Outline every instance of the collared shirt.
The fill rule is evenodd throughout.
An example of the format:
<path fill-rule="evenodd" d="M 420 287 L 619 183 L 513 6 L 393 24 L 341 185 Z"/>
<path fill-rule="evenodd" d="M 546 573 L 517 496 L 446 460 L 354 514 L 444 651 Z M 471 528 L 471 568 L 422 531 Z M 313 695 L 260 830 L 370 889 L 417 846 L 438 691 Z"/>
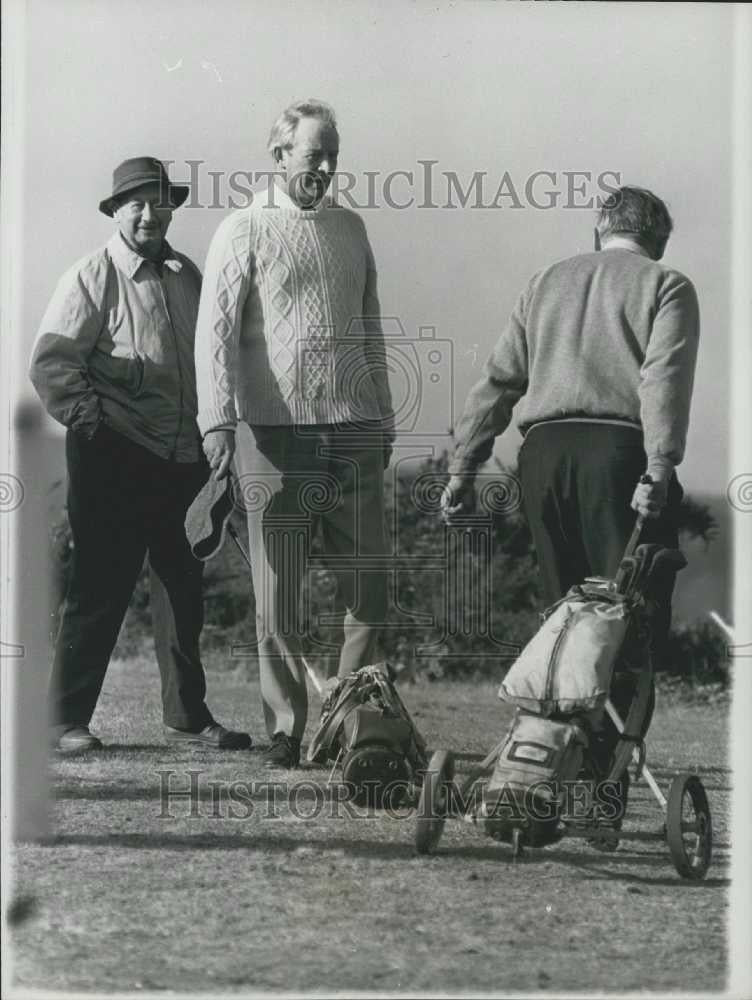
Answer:
<path fill-rule="evenodd" d="M 645 257 L 650 258 L 649 252 L 635 240 L 623 235 L 610 235 L 605 237 L 602 243 L 602 251 L 622 249 Z"/>
<path fill-rule="evenodd" d="M 42 319 L 31 362 L 30 377 L 49 413 L 67 427 L 92 437 L 100 421 L 163 458 L 183 462 L 199 461 L 201 451 L 196 419 L 197 408 L 193 348 L 202 276 L 192 261 L 166 244 L 161 267 L 133 251 L 118 232 L 99 250 L 77 263 L 61 279 Z"/>

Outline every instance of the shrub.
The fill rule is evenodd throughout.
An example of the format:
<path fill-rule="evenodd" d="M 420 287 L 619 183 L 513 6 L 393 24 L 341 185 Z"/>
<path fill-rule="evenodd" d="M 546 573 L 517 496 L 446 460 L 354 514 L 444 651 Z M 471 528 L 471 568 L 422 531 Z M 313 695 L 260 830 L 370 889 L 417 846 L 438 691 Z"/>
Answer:
<path fill-rule="evenodd" d="M 437 512 L 440 487 L 447 477 L 448 457 L 446 452 L 397 477 L 387 495 L 387 517 L 393 528 L 394 553 L 390 607 L 382 645 L 398 676 L 409 678 L 419 672 L 431 678 L 454 678 L 476 673 L 501 676 L 518 650 L 538 628 L 539 597 L 537 564 L 529 528 L 520 509 L 481 516 L 474 531 L 446 530 Z M 232 646 L 243 645 L 250 660 L 255 659 L 255 607 L 249 570 L 229 537 L 221 553 L 207 564 L 205 575 L 205 624 L 202 642 L 205 651 L 224 651 L 230 660 Z M 342 614 L 334 575 L 321 560 L 319 539 L 315 539 L 310 569 L 303 583 L 301 599 L 302 642 L 304 651 L 324 672 L 335 673 L 342 636 Z M 724 640 L 709 624 L 679 625 L 672 634 L 663 670 L 694 683 L 728 680 Z M 151 627 L 147 569 L 139 576 L 115 654 L 129 656 L 141 646 Z M 51 520 L 51 536 L 57 588 L 62 596 L 70 563 L 71 543 L 64 509 Z M 717 527 L 708 509 L 691 498 L 684 498 L 681 529 L 686 536 L 712 540 Z M 504 489 L 513 473 L 497 463 L 500 488 Z M 231 516 L 242 539 L 245 535 L 243 517 L 236 512 Z"/>
<path fill-rule="evenodd" d="M 726 640 L 714 625 L 703 622 L 689 624 L 681 624 L 674 628 L 670 634 L 665 653 L 665 660 L 660 666 L 666 673 L 695 685 L 719 683 L 724 689 L 730 687 L 730 674 Z"/>

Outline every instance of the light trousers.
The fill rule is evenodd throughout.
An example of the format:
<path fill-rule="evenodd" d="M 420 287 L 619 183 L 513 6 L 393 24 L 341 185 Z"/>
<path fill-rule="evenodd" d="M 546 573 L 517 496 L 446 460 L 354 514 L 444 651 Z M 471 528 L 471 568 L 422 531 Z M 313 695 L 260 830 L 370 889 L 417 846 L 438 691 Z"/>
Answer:
<path fill-rule="evenodd" d="M 383 446 L 379 434 L 367 434 L 348 425 L 286 426 L 250 426 L 240 423 L 236 432 L 235 470 L 237 475 L 235 498 L 246 514 L 255 603 L 261 695 L 267 733 L 283 732 L 300 740 L 307 720 L 307 692 L 302 652 L 309 615 L 299 613 L 301 588 L 317 530 L 321 530 L 322 557 L 336 578 L 339 600 L 344 606 L 344 639 L 339 658 L 338 677 L 378 660 L 378 643 L 387 610 L 386 533 L 384 510 Z"/>

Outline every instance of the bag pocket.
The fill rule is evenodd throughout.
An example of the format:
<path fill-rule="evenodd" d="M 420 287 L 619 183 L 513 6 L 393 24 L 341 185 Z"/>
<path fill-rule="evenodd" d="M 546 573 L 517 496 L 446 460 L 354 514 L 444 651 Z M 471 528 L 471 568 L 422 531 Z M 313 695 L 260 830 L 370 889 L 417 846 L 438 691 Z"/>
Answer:
<path fill-rule="evenodd" d="M 532 787 L 544 798 L 550 799 L 558 794 L 557 783 L 575 778 L 580 768 L 584 749 L 589 744 L 584 730 L 574 722 L 560 722 L 521 712 L 517 715 L 500 754 L 488 787 L 489 791 L 508 786 L 526 790 Z"/>
<path fill-rule="evenodd" d="M 626 633 L 627 623 L 625 608 L 621 603 L 571 600 L 563 602 L 544 622 L 507 673 L 499 689 L 499 698 L 538 715 L 570 714 L 601 708 L 607 697 L 614 665 Z"/>
<path fill-rule="evenodd" d="M 540 846 L 557 840 L 561 835 L 558 822 L 567 797 L 565 783 L 575 780 L 581 768 L 584 750 L 589 745 L 584 731 L 577 723 L 563 723 L 524 713 L 518 713 L 497 761 L 492 777 L 485 789 L 482 812 L 489 834 L 500 839 L 509 839 L 514 828 L 523 829 L 527 843 Z"/>

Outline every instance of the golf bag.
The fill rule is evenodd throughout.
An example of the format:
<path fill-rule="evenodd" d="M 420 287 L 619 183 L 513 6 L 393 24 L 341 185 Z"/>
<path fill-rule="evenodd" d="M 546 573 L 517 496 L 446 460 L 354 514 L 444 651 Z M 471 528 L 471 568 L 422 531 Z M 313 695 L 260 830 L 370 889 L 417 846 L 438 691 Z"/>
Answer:
<path fill-rule="evenodd" d="M 425 745 L 384 666 L 376 665 L 363 667 L 342 679 L 333 690 L 322 707 L 320 724 L 309 745 L 308 760 L 321 763 L 342 758 L 342 780 L 353 788 L 353 801 L 379 807 L 385 805 L 396 806 L 402 801 L 419 772 L 425 769 L 427 762 Z"/>
<path fill-rule="evenodd" d="M 505 676 L 498 696 L 518 709 L 484 795 L 483 812 L 489 833 L 500 839 L 511 839 L 515 828 L 523 831 L 526 842 L 534 846 L 552 842 L 561 835 L 560 821 L 573 782 L 591 778 L 594 796 L 589 809 L 618 825 L 626 804 L 627 767 L 636 745 L 642 748 L 652 712 L 653 688 L 649 622 L 655 609 L 651 594 L 664 574 L 674 573 L 686 563 L 680 552 L 645 544 L 623 560 L 617 579 L 588 578 L 543 613 L 543 623 Z M 614 702 L 625 727 L 620 734 L 605 712 L 607 698 Z"/>

